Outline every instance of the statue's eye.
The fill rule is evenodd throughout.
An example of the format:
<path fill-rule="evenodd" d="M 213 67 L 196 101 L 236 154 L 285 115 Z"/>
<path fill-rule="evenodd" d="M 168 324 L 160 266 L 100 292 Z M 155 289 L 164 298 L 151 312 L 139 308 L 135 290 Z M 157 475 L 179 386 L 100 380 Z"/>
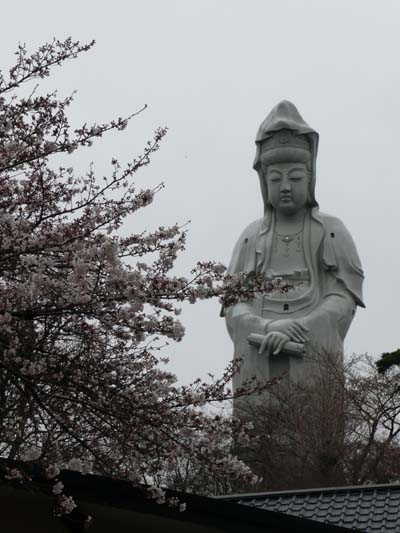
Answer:
<path fill-rule="evenodd" d="M 275 177 L 271 177 L 270 180 L 272 182 L 280 182 L 281 180 L 281 178 L 277 176 L 273 176 Z"/>

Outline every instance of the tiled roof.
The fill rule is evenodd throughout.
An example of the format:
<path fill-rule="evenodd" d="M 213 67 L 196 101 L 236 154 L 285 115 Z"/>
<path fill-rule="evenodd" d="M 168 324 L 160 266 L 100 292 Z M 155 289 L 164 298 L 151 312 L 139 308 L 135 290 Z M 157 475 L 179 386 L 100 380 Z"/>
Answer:
<path fill-rule="evenodd" d="M 278 512 L 345 527 L 359 531 L 371 533 L 400 533 L 400 484 L 391 484 L 389 485 L 365 485 L 361 486 L 277 492 L 246 494 L 222 497 L 243 505 Z"/>

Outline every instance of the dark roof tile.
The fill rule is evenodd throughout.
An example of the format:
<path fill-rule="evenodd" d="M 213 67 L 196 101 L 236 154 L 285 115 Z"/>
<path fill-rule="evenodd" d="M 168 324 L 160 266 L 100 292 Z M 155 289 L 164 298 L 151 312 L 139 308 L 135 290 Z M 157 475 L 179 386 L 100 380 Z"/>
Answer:
<path fill-rule="evenodd" d="M 244 505 L 265 509 L 277 511 L 322 522 L 326 522 L 351 528 L 368 533 L 400 533 L 400 484 L 332 488 L 326 489 L 318 489 L 273 493 L 252 494 L 250 498 L 243 494 L 236 497 L 225 497 Z"/>

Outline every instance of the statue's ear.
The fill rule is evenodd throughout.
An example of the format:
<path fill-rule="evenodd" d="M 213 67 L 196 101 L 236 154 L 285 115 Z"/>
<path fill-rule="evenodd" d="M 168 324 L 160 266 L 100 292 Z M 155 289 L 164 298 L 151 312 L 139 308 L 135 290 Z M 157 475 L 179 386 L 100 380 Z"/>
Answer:
<path fill-rule="evenodd" d="M 260 167 L 260 171 L 264 178 L 266 177 L 268 166 L 268 164 L 264 163 L 261 160 Z"/>
<path fill-rule="evenodd" d="M 312 197 L 311 191 L 312 181 L 312 174 L 310 169 L 309 168 L 309 164 L 307 164 L 308 172 L 308 198 L 307 203 L 308 201 L 308 205 L 312 205 L 313 200 Z"/>

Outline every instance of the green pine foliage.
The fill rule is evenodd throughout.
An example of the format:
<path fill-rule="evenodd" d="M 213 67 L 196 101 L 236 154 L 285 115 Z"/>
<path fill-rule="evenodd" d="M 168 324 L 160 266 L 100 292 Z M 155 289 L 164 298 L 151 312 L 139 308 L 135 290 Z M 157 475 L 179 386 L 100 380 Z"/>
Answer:
<path fill-rule="evenodd" d="M 400 348 L 392 352 L 383 353 L 380 358 L 380 359 L 375 362 L 376 366 L 379 373 L 385 373 L 387 370 L 395 365 L 400 365 Z"/>

